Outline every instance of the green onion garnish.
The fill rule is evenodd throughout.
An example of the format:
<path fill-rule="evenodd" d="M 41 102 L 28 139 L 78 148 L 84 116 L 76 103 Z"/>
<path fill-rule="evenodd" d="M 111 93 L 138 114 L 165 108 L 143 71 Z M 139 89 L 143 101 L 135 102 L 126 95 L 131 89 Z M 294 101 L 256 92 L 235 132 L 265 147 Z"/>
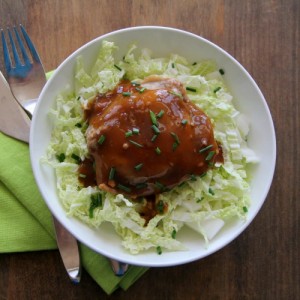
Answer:
<path fill-rule="evenodd" d="M 136 164 L 138 165 L 134 166 L 134 169 L 138 171 L 141 170 L 142 166 L 143 168 L 143 163 L 139 163 L 141 164 Z"/>
<path fill-rule="evenodd" d="M 139 134 L 139 129 L 137 128 L 133 128 L 132 130 L 133 134 Z"/>
<path fill-rule="evenodd" d="M 106 138 L 104 135 L 103 136 L 102 134 L 98 140 L 98 144 L 101 145 L 103 144 Z"/>
<path fill-rule="evenodd" d="M 157 114 L 157 118 L 161 118 L 164 114 L 164 110 L 162 110 Z"/>
<path fill-rule="evenodd" d="M 137 190 L 138 189 L 142 189 L 147 187 L 148 186 L 147 183 L 140 183 L 136 185 Z"/>
<path fill-rule="evenodd" d="M 174 240 L 176 237 L 176 233 L 177 233 L 174 227 L 171 235 L 171 236 Z"/>
<path fill-rule="evenodd" d="M 193 174 L 191 174 L 190 179 L 192 181 L 196 181 L 197 179 L 197 177 Z"/>
<path fill-rule="evenodd" d="M 243 210 L 246 214 L 248 211 L 247 207 L 245 206 L 244 205 Z"/>
<path fill-rule="evenodd" d="M 150 110 L 150 112 L 149 110 L 151 120 L 153 125 L 157 126 L 158 124 L 156 116 L 154 112 Z"/>
<path fill-rule="evenodd" d="M 187 86 L 186 89 L 187 91 L 196 92 L 197 91 L 196 88 L 191 87 Z"/>
<path fill-rule="evenodd" d="M 78 177 L 79 176 L 81 178 L 86 178 L 88 176 L 85 174 L 79 173 Z"/>
<path fill-rule="evenodd" d="M 137 82 L 133 81 L 130 83 L 134 86 L 140 86 L 141 84 Z"/>
<path fill-rule="evenodd" d="M 222 87 L 218 87 L 216 88 L 215 88 L 213 92 L 215 93 L 219 91 L 221 88 Z"/>
<path fill-rule="evenodd" d="M 183 119 L 181 122 L 182 125 L 185 125 L 189 122 L 185 119 Z"/>
<path fill-rule="evenodd" d="M 161 153 L 161 151 L 159 147 L 158 146 L 155 150 L 155 151 L 159 156 Z"/>
<path fill-rule="evenodd" d="M 77 155 L 73 153 L 71 156 L 78 164 L 81 163 L 81 158 Z"/>
<path fill-rule="evenodd" d="M 215 194 L 213 190 L 211 189 L 213 188 L 209 188 L 208 192 L 212 195 L 214 195 Z"/>
<path fill-rule="evenodd" d="M 172 146 L 172 150 L 175 151 L 179 145 L 177 142 L 174 142 Z"/>
<path fill-rule="evenodd" d="M 152 125 L 151 127 L 156 134 L 159 134 L 160 132 L 159 128 L 155 125 Z"/>
<path fill-rule="evenodd" d="M 91 195 L 91 201 L 89 211 L 89 218 L 93 218 L 93 213 L 95 208 L 102 206 L 102 197 L 101 193 L 99 193 Z"/>
<path fill-rule="evenodd" d="M 143 93 L 146 89 L 145 87 L 139 88 L 136 87 L 136 89 L 139 93 Z"/>
<path fill-rule="evenodd" d="M 200 153 L 202 153 L 212 148 L 213 147 L 212 143 L 211 145 L 209 145 L 205 147 L 200 149 L 199 152 Z"/>
<path fill-rule="evenodd" d="M 165 190 L 165 186 L 161 183 L 157 181 L 156 180 L 155 185 L 159 190 L 164 191 Z M 163 203 L 162 199 L 161 201 L 160 199 L 159 203 L 162 202 Z"/>
<path fill-rule="evenodd" d="M 172 132 L 171 133 L 172 137 L 173 137 L 176 142 L 176 143 L 180 144 L 180 141 L 176 133 Z"/>
<path fill-rule="evenodd" d="M 126 137 L 129 137 L 133 135 L 133 132 L 130 130 L 128 130 L 125 134 Z"/>
<path fill-rule="evenodd" d="M 82 124 L 80 123 L 76 123 L 75 126 L 79 128 L 83 127 L 82 126 Z"/>
<path fill-rule="evenodd" d="M 226 74 L 224 73 L 226 72 L 222 69 L 219 69 L 219 73 L 222 75 Z"/>
<path fill-rule="evenodd" d="M 215 151 L 210 151 L 205 159 L 207 161 L 211 160 L 215 154 Z"/>
<path fill-rule="evenodd" d="M 127 97 L 130 96 L 131 96 L 131 92 L 123 92 L 122 95 Z"/>
<path fill-rule="evenodd" d="M 119 184 L 118 183 L 117 188 L 125 191 L 129 193 L 131 192 L 131 189 L 128 187 L 121 184 Z"/>
<path fill-rule="evenodd" d="M 198 62 L 195 62 L 191 65 L 195 66 L 197 63 Z"/>
<path fill-rule="evenodd" d="M 120 71 L 122 71 L 122 70 L 118 65 L 114 64 L 114 67 Z"/>
<path fill-rule="evenodd" d="M 198 203 L 202 201 L 204 198 L 205 197 L 200 197 L 202 198 L 198 198 L 196 202 Z"/>
<path fill-rule="evenodd" d="M 64 153 L 62 153 L 56 156 L 56 158 L 57 158 L 59 162 L 63 162 L 64 161 L 66 157 Z"/>
<path fill-rule="evenodd" d="M 175 69 L 175 63 L 173 61 L 171 65 L 173 69 L 174 67 Z"/>
<path fill-rule="evenodd" d="M 161 255 L 162 254 L 162 250 L 160 246 L 157 246 L 156 249 L 158 255 Z"/>
<path fill-rule="evenodd" d="M 115 167 L 111 167 L 109 174 L 109 180 L 113 180 L 115 176 L 116 171 Z"/>
<path fill-rule="evenodd" d="M 129 140 L 129 142 L 138 147 L 143 148 L 143 145 L 140 144 L 132 140 Z"/>
<path fill-rule="evenodd" d="M 158 136 L 156 133 L 155 135 L 153 135 L 152 139 L 151 137 L 151 142 L 154 142 Z"/>
<path fill-rule="evenodd" d="M 156 206 L 157 210 L 159 213 L 163 213 L 164 211 L 164 204 L 163 200 L 159 200 L 159 201 Z"/>
<path fill-rule="evenodd" d="M 206 172 L 205 172 L 201 174 L 200 177 L 201 178 L 205 177 L 207 174 Z"/>

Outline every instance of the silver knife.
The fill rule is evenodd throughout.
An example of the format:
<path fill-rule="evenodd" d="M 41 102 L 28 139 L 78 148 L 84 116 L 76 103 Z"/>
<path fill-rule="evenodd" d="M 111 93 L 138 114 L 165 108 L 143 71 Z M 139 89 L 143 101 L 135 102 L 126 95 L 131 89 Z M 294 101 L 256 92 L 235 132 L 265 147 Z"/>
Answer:
<path fill-rule="evenodd" d="M 12 94 L 8 84 L 1 72 L 0 73 L 0 108 L 1 106 L 0 115 L 0 131 L 7 135 L 24 142 L 29 143 L 30 122 L 31 122 L 28 116 L 15 99 Z M 81 268 L 79 252 L 77 241 L 53 216 L 57 243 L 64 265 L 72 282 L 79 283 L 81 276 Z"/>

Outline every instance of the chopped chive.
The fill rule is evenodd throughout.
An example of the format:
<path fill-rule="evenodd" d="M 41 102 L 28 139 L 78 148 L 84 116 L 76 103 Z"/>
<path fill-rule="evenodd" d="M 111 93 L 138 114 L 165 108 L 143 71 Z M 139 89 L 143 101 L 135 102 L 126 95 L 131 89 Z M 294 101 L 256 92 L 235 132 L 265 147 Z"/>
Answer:
<path fill-rule="evenodd" d="M 162 250 L 160 246 L 157 246 L 156 249 L 157 254 L 160 255 L 162 254 Z"/>
<path fill-rule="evenodd" d="M 208 192 L 212 195 L 215 195 L 214 190 L 213 192 L 212 188 L 209 188 Z"/>
<path fill-rule="evenodd" d="M 111 167 L 109 174 L 109 180 L 113 180 L 115 176 L 116 171 L 115 167 Z"/>
<path fill-rule="evenodd" d="M 143 93 L 146 89 L 145 87 L 139 88 L 136 87 L 136 89 L 139 93 Z"/>
<path fill-rule="evenodd" d="M 86 178 L 88 176 L 85 174 L 79 173 L 78 177 L 79 176 L 81 178 Z"/>
<path fill-rule="evenodd" d="M 195 66 L 197 63 L 198 62 L 195 62 L 191 65 Z"/>
<path fill-rule="evenodd" d="M 90 200 L 91 198 L 91 201 L 89 211 L 89 218 L 93 218 L 94 209 L 98 207 L 102 206 L 102 197 L 101 193 L 99 193 L 91 195 Z"/>
<path fill-rule="evenodd" d="M 155 151 L 159 156 L 161 153 L 161 151 L 159 147 L 158 146 L 155 150 Z"/>
<path fill-rule="evenodd" d="M 205 159 L 207 161 L 211 160 L 215 154 L 215 151 L 210 151 Z"/>
<path fill-rule="evenodd" d="M 197 177 L 193 174 L 191 174 L 190 179 L 192 181 L 196 181 L 197 179 Z"/>
<path fill-rule="evenodd" d="M 205 172 L 201 174 L 200 177 L 201 178 L 205 177 L 207 174 L 206 172 Z"/>
<path fill-rule="evenodd" d="M 153 125 L 157 126 L 158 124 L 157 119 L 155 113 L 151 110 L 149 111 L 151 120 Z"/>
<path fill-rule="evenodd" d="M 143 163 L 139 163 L 141 164 L 136 164 L 138 165 L 134 166 L 134 169 L 138 171 L 141 170 L 142 166 L 143 168 Z"/>
<path fill-rule="evenodd" d="M 246 214 L 248 211 L 247 207 L 245 206 L 244 205 L 243 210 Z"/>
<path fill-rule="evenodd" d="M 122 71 L 122 70 L 118 65 L 114 64 L 114 67 L 120 71 Z"/>
<path fill-rule="evenodd" d="M 125 134 L 126 137 L 129 137 L 133 135 L 133 132 L 130 130 L 128 130 Z"/>
<path fill-rule="evenodd" d="M 174 95 L 177 96 L 182 99 L 183 98 L 182 94 L 178 93 L 177 93 L 174 91 L 170 91 L 169 93 Z"/>
<path fill-rule="evenodd" d="M 161 118 L 164 114 L 164 110 L 162 110 L 157 114 L 157 118 Z"/>
<path fill-rule="evenodd" d="M 171 235 L 171 237 L 174 239 L 176 239 L 176 235 L 177 233 L 174 227 Z"/>
<path fill-rule="evenodd" d="M 142 189 L 147 187 L 148 186 L 147 183 L 140 183 L 136 185 L 137 190 L 138 189 Z"/>
<path fill-rule="evenodd" d="M 175 63 L 173 61 L 171 65 L 172 65 L 172 68 L 175 68 Z"/>
<path fill-rule="evenodd" d="M 71 156 L 78 164 L 81 163 L 81 158 L 77 155 L 73 153 Z"/>
<path fill-rule="evenodd" d="M 155 125 L 152 125 L 151 127 L 156 134 L 159 134 L 160 132 L 159 128 Z"/>
<path fill-rule="evenodd" d="M 132 190 L 128 187 L 124 185 L 120 184 L 119 185 L 118 183 L 117 188 L 125 191 L 126 192 L 130 193 L 131 191 Z"/>
<path fill-rule="evenodd" d="M 134 86 L 140 86 L 141 84 L 137 82 L 133 81 L 130 83 Z"/>
<path fill-rule="evenodd" d="M 80 123 L 76 123 L 75 126 L 79 128 L 83 127 L 82 126 L 82 124 Z"/>
<path fill-rule="evenodd" d="M 138 147 L 143 148 L 143 145 L 140 144 L 132 140 L 129 140 L 129 142 Z"/>
<path fill-rule="evenodd" d="M 59 162 L 63 162 L 64 161 L 66 157 L 64 153 L 62 153 L 56 156 L 56 158 L 57 158 Z"/>
<path fill-rule="evenodd" d="M 105 135 L 101 135 L 99 139 L 98 140 L 98 144 L 101 145 L 103 144 L 106 138 Z"/>
<path fill-rule="evenodd" d="M 186 89 L 187 91 L 196 92 L 197 91 L 196 88 L 191 87 L 187 86 Z"/>
<path fill-rule="evenodd" d="M 133 134 L 139 134 L 139 129 L 137 128 L 133 128 L 132 130 Z"/>
<path fill-rule="evenodd" d="M 176 133 L 172 132 L 171 133 L 172 137 L 175 139 L 176 143 L 180 144 L 180 141 Z"/>
<path fill-rule="evenodd" d="M 216 88 L 215 88 L 213 92 L 215 93 L 219 91 L 221 88 L 222 87 L 218 87 Z"/>
<path fill-rule="evenodd" d="M 153 135 L 152 139 L 151 137 L 151 142 L 154 142 L 158 136 L 156 133 L 155 135 Z"/>
<path fill-rule="evenodd" d="M 77 98 L 77 101 L 80 100 L 81 97 L 79 95 Z"/>
<path fill-rule="evenodd" d="M 205 147 L 200 149 L 199 152 L 200 153 L 202 153 L 212 148 L 213 147 L 212 143 L 211 145 L 209 145 Z"/>
<path fill-rule="evenodd" d="M 224 73 L 226 72 L 222 69 L 219 69 L 219 73 L 222 75 L 226 74 Z"/>
<path fill-rule="evenodd" d="M 185 125 L 189 122 L 185 119 L 183 119 L 181 122 L 182 125 Z"/>
<path fill-rule="evenodd" d="M 201 202 L 204 198 L 205 197 L 200 197 L 202 198 L 198 198 L 196 201 L 197 203 Z"/>
<path fill-rule="evenodd" d="M 131 92 L 123 92 L 122 95 L 127 97 L 130 96 L 131 96 Z"/>
<path fill-rule="evenodd" d="M 163 213 L 164 211 L 164 204 L 163 200 L 159 200 L 158 204 L 157 202 L 156 208 L 159 213 Z"/>
<path fill-rule="evenodd" d="M 157 181 L 156 180 L 155 185 L 159 190 L 164 191 L 165 190 L 165 186 L 161 183 Z M 162 200 L 158 201 L 163 203 L 163 201 Z"/>
<path fill-rule="evenodd" d="M 179 145 L 179 144 L 180 143 L 174 142 L 172 146 L 172 150 L 175 151 Z"/>

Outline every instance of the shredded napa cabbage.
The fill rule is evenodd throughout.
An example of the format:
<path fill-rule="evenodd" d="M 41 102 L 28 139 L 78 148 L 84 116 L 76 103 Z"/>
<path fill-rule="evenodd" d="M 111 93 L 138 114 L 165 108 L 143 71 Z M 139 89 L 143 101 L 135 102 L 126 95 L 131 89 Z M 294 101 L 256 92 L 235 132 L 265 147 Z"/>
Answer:
<path fill-rule="evenodd" d="M 90 226 L 97 228 L 104 222 L 110 222 L 122 239 L 122 244 L 130 253 L 135 254 L 148 249 L 160 249 L 173 251 L 187 249 L 176 237 L 176 233 L 184 226 L 188 226 L 199 233 L 207 242 L 215 236 L 228 220 L 234 217 L 245 219 L 250 205 L 250 188 L 247 164 L 259 162 L 257 156 L 246 144 L 250 126 L 247 118 L 234 107 L 232 97 L 216 64 L 212 61 L 189 62 L 181 56 L 173 54 L 165 58 L 153 58 L 149 49 L 137 49 L 137 45 L 132 45 L 121 61 L 115 61 L 114 56 L 117 47 L 113 42 L 104 41 L 92 69 L 86 71 L 82 58 L 78 56 L 74 80 L 74 92 L 65 91 L 57 96 L 56 105 L 50 112 L 54 125 L 52 136 L 45 161 L 51 164 L 56 172 L 58 195 L 68 215 L 78 218 Z M 175 77 L 192 90 L 187 90 L 190 100 L 197 104 L 211 119 L 214 126 L 215 139 L 221 144 L 225 163 L 217 165 L 203 177 L 197 177 L 167 192 L 160 194 L 160 199 L 168 205 L 167 213 L 156 215 L 145 227 L 145 222 L 137 211 L 144 201 L 137 203 L 122 195 L 115 195 L 102 191 L 97 187 L 83 187 L 78 180 L 78 161 L 83 160 L 88 154 L 85 133 L 87 126 L 84 120 L 83 109 L 97 93 L 104 93 L 114 88 L 124 76 L 130 80 L 142 79 L 153 74 Z"/>

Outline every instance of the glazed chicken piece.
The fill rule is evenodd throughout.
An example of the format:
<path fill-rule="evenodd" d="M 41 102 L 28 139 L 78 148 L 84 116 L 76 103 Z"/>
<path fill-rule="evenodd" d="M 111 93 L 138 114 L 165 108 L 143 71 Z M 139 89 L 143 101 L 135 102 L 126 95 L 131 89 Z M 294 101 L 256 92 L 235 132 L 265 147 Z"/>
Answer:
<path fill-rule="evenodd" d="M 210 120 L 206 114 L 188 99 L 185 89 L 178 80 L 156 76 L 150 76 L 140 83 L 136 83 L 124 80 L 112 91 L 97 95 L 86 112 L 89 125 L 86 135 L 89 152 L 95 164 L 96 182 L 101 189 L 115 193 L 123 193 L 133 198 L 156 194 L 169 190 L 183 182 L 206 172 L 216 161 L 220 155 L 220 150 L 214 138 L 213 127 Z"/>

